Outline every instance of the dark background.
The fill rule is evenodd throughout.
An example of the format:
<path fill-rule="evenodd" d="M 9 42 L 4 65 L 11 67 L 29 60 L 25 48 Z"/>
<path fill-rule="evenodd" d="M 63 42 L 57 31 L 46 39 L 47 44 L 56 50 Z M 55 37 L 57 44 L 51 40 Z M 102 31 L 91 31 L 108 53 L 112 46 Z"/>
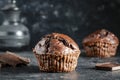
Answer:
<path fill-rule="evenodd" d="M 21 10 L 21 17 L 23 17 L 23 23 L 29 28 L 31 35 L 30 49 L 38 42 L 43 35 L 54 32 L 58 32 L 66 34 L 73 38 L 79 45 L 79 46 L 82 50 L 82 45 L 81 43 L 84 37 L 91 33 L 92 32 L 98 29 L 104 28 L 107 29 L 115 34 L 120 40 L 120 34 L 119 30 L 120 22 L 120 0 L 17 0 L 17 4 Z M 8 0 L 0 0 L 0 8 L 1 8 L 6 4 Z M 0 16 L 0 22 L 1 24 L 3 20 L 2 18 L 4 17 Z"/>

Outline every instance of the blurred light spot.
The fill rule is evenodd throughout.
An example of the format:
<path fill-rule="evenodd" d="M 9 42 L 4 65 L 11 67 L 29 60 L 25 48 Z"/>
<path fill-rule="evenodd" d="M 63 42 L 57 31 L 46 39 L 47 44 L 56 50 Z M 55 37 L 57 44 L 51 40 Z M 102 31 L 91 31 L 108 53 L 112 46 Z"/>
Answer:
<path fill-rule="evenodd" d="M 16 35 L 21 36 L 23 35 L 22 31 L 18 31 L 17 30 Z"/>
<path fill-rule="evenodd" d="M 56 16 L 59 16 L 59 12 L 56 10 L 52 13 Z"/>
<path fill-rule="evenodd" d="M 40 16 L 44 19 L 46 19 L 48 17 L 44 15 Z"/>
<path fill-rule="evenodd" d="M 53 8 L 55 6 L 52 4 L 49 6 Z"/>

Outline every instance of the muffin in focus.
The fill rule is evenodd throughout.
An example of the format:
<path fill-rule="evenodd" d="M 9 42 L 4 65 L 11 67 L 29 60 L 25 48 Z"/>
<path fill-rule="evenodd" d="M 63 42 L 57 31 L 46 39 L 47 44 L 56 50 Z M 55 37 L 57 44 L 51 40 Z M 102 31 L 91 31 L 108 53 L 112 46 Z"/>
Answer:
<path fill-rule="evenodd" d="M 50 72 L 69 72 L 75 70 L 75 69 L 77 65 L 77 61 L 80 54 L 80 51 L 78 46 L 75 42 L 75 41 L 71 39 L 71 38 L 64 34 L 57 33 L 54 33 L 46 35 L 38 42 L 33 50 L 34 53 L 37 59 L 39 66 L 39 67 L 41 71 Z"/>
<path fill-rule="evenodd" d="M 83 42 L 83 46 L 86 52 L 86 55 L 92 57 L 102 57 L 100 58 L 106 57 L 110 57 L 115 56 L 116 52 L 119 42 L 118 38 L 111 32 L 105 29 L 101 29 L 96 31 L 84 38 L 82 44 Z"/>

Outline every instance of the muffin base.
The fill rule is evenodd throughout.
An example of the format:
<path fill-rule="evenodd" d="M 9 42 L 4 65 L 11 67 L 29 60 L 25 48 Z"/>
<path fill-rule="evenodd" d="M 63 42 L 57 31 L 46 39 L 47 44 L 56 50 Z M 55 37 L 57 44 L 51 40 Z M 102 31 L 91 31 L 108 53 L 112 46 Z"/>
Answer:
<path fill-rule="evenodd" d="M 39 67 L 41 71 L 50 72 L 69 72 L 75 70 L 75 69 L 77 65 L 77 60 L 79 56 L 79 53 L 73 53 L 64 55 L 62 54 L 51 54 L 53 53 L 49 54 L 40 54 L 34 53 L 37 59 Z"/>
<path fill-rule="evenodd" d="M 85 51 L 86 51 L 86 55 L 90 57 L 98 57 L 102 58 L 115 56 L 117 48 L 118 45 L 114 45 L 109 43 L 103 42 L 91 42 L 90 44 L 84 45 Z"/>

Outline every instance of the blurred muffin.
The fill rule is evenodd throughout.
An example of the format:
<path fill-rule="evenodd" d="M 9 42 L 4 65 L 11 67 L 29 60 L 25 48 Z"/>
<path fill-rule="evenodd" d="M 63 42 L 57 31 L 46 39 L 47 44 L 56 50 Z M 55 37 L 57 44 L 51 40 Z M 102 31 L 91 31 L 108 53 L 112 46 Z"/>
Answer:
<path fill-rule="evenodd" d="M 75 69 L 77 65 L 77 61 L 80 54 L 80 51 L 78 46 L 71 38 L 66 35 L 58 33 L 54 33 L 46 35 L 38 42 L 33 50 L 34 53 L 37 59 L 39 66 L 39 67 L 41 71 L 52 72 L 69 72 L 75 70 Z"/>
<path fill-rule="evenodd" d="M 107 30 L 103 29 L 99 29 L 101 30 L 98 30 L 89 35 L 83 39 L 83 46 L 86 52 L 87 57 L 88 56 L 95 57 L 102 57 L 100 58 L 104 57 L 108 57 L 115 56 L 118 44 L 119 44 L 119 41 L 117 37 L 112 33 Z"/>

